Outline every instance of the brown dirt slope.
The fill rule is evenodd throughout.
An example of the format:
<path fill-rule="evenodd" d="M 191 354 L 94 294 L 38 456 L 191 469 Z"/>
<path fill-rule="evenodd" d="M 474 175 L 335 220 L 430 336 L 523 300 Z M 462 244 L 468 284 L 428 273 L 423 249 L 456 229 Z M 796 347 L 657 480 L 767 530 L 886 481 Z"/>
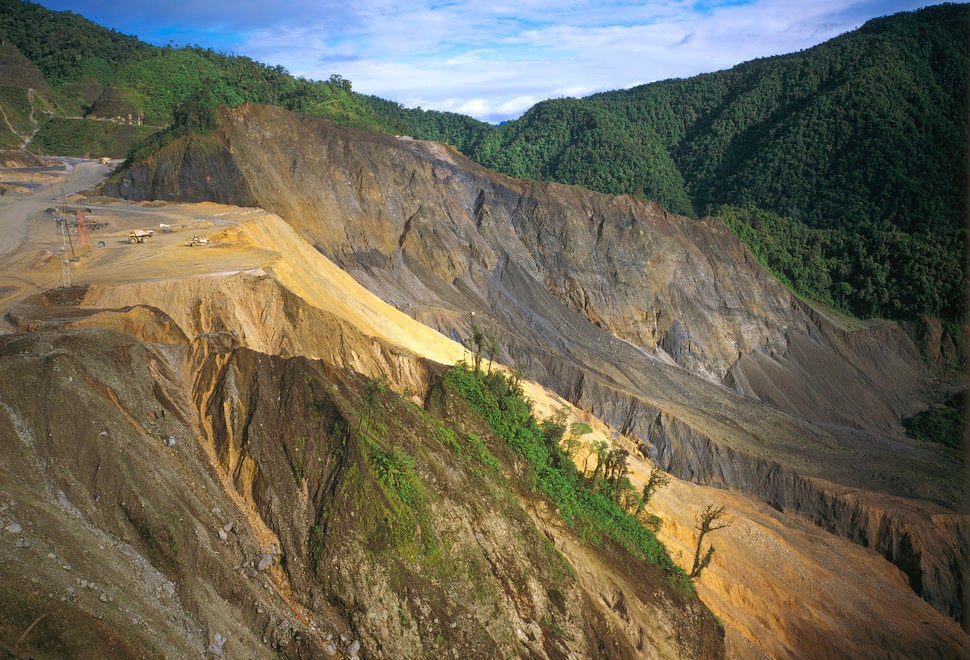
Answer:
<path fill-rule="evenodd" d="M 359 612 L 353 620 L 347 608 L 336 612 L 326 609 L 327 599 L 310 600 L 312 576 L 306 576 L 310 550 L 301 545 L 300 538 L 309 539 L 304 523 L 318 515 L 309 504 L 301 504 L 290 517 L 286 503 L 310 502 L 320 488 L 308 486 L 307 499 L 298 488 L 294 468 L 304 469 L 313 463 L 297 463 L 296 456 L 306 456 L 304 448 L 333 450 L 333 442 L 310 443 L 311 439 L 324 437 L 315 426 L 313 406 L 307 415 L 307 383 L 294 375 L 301 371 L 314 378 L 312 389 L 320 394 L 321 410 L 330 410 L 329 400 L 352 425 L 358 418 L 352 402 L 359 399 L 359 377 L 341 376 L 347 368 L 375 377 L 384 372 L 396 392 L 418 395 L 432 385 L 434 370 L 419 355 L 447 365 L 463 357 L 461 347 L 380 301 L 299 237 L 295 230 L 275 216 L 260 211 L 212 205 L 128 204 L 91 200 L 96 205 L 95 216 L 110 222 L 102 235 L 107 247 L 84 253 L 80 261 L 71 265 L 75 279 L 87 285 L 25 299 L 15 292 L 10 298 L 22 301 L 8 315 L 24 329 L 38 330 L 37 342 L 49 327 L 72 337 L 83 327 L 86 334 L 100 327 L 124 331 L 149 342 L 148 349 L 181 355 L 182 383 L 169 384 L 170 377 L 156 367 L 149 368 L 157 387 L 133 376 L 139 392 L 151 391 L 158 401 L 109 396 L 112 410 L 127 410 L 135 425 L 143 425 L 151 436 L 160 420 L 171 420 L 171 413 L 159 416 L 157 410 L 175 410 L 171 403 L 182 400 L 189 419 L 196 409 L 200 417 L 194 425 L 199 450 L 216 474 L 203 484 L 207 490 L 221 489 L 218 499 L 235 505 L 234 526 L 244 524 L 255 542 L 246 553 L 232 554 L 232 566 L 245 570 L 245 563 L 255 561 L 253 547 L 266 548 L 285 543 L 288 568 L 291 554 L 293 570 L 285 572 L 290 585 L 283 581 L 273 582 L 284 595 L 290 587 L 298 595 L 289 601 L 304 618 L 312 615 L 323 630 L 336 636 L 339 631 L 364 637 L 364 630 L 387 649 L 406 641 L 389 640 L 371 629 L 376 623 Z M 791 603 L 773 595 L 787 593 L 772 567 L 792 559 L 791 546 L 779 542 L 757 555 L 748 550 L 748 538 L 731 536 L 717 542 L 723 556 L 754 557 L 738 575 L 711 573 L 719 577 L 708 589 L 706 575 L 701 581 L 701 594 L 717 607 L 719 616 L 725 621 L 733 654 L 748 657 L 759 648 L 770 654 L 785 653 L 784 648 L 798 648 L 803 654 L 812 651 L 807 642 L 820 636 L 819 620 L 835 619 L 848 632 L 845 638 L 830 642 L 847 654 L 867 643 L 884 649 L 959 649 L 961 634 L 953 624 L 914 598 L 904 575 L 872 551 L 865 551 L 804 522 L 801 529 L 808 530 L 808 537 L 792 535 L 791 544 L 823 543 L 834 548 L 833 554 L 815 557 L 813 553 L 797 553 L 796 570 L 815 576 L 830 589 L 833 582 L 854 586 L 863 597 L 842 602 L 820 598 L 803 607 L 791 607 Z M 720 484 L 746 478 L 746 488 L 761 482 L 759 475 L 772 476 L 764 482 L 774 490 L 766 498 L 800 497 L 822 492 L 808 483 L 792 491 L 792 473 L 779 472 L 773 465 L 742 462 L 722 446 L 710 445 L 703 436 L 689 433 L 691 428 L 704 429 L 722 442 L 740 443 L 749 452 L 758 450 L 754 438 L 761 437 L 776 442 L 789 437 L 788 452 L 798 446 L 807 465 L 814 454 L 798 444 L 806 429 L 787 417 L 765 419 L 765 408 L 756 402 L 745 402 L 724 389 L 710 385 L 678 369 L 667 367 L 652 375 L 658 390 L 667 390 L 695 400 L 694 408 L 672 408 L 669 402 L 652 401 L 669 409 L 672 413 L 647 413 L 647 400 L 641 399 L 624 414 L 626 427 L 656 439 L 670 465 Z M 630 654 L 639 647 L 638 655 L 654 653 L 665 657 L 690 654 L 673 648 L 705 648 L 701 638 L 680 625 L 675 597 L 642 593 L 642 585 L 651 584 L 649 572 L 643 573 L 628 561 L 606 555 L 573 539 L 540 501 L 525 507 L 548 539 L 575 570 L 579 601 L 587 603 L 584 616 L 595 623 L 586 633 L 577 633 L 567 641 L 557 638 L 570 649 L 601 648 L 606 640 L 626 639 L 618 644 Z M 415 457 L 430 490 L 443 480 L 453 484 L 455 476 L 446 478 L 437 471 L 452 465 L 448 456 L 433 460 L 427 448 L 439 446 L 450 452 L 433 434 L 420 444 L 422 421 L 416 410 L 394 397 L 388 397 L 385 408 L 389 416 L 387 436 Z M 110 375 L 118 370 L 110 364 L 101 369 L 97 363 L 129 354 L 134 349 L 123 349 L 115 342 L 104 342 L 105 351 L 78 344 L 68 351 L 90 356 L 89 373 Z M 60 277 L 60 264 L 52 260 L 24 279 L 20 261 L 13 261 L 15 271 L 0 271 L 0 281 L 22 287 Z M 197 591 L 222 593 L 223 588 L 212 584 L 210 563 L 186 561 L 186 579 Z M 49 354 L 44 344 L 27 343 L 9 354 L 11 379 L 22 371 L 38 370 L 24 356 Z M 33 398 L 18 394 L 15 416 L 8 416 L 10 439 L 28 427 L 18 420 L 42 418 L 20 410 L 51 398 L 45 393 Z M 128 245 L 126 237 L 129 227 L 157 226 L 159 222 L 169 223 L 180 231 L 158 233 L 150 245 Z M 269 647 L 285 644 L 299 636 L 303 640 L 316 639 L 300 627 L 301 621 L 295 614 L 283 622 L 277 637 L 267 636 Z M 908 626 L 871 619 L 873 596 L 886 605 L 884 609 L 906 619 L 918 617 L 922 623 L 918 635 Z M 731 502 L 736 516 L 744 518 L 756 530 L 766 526 L 758 517 L 758 503 L 738 493 Z M 691 510 L 675 501 L 657 512 L 672 520 L 679 516 L 678 538 L 689 536 Z M 33 483 L 39 489 L 21 488 L 16 503 L 35 501 L 34 508 L 44 512 L 57 504 L 46 496 L 39 482 Z M 81 577 L 88 583 L 123 585 L 124 590 L 137 589 L 138 585 L 114 576 L 106 566 L 101 573 Z M 52 564 L 50 573 L 36 575 L 39 585 L 32 594 L 53 594 L 61 573 Z M 545 417 L 562 404 L 532 385 L 528 395 L 541 403 L 541 416 Z M 341 578 L 343 597 L 358 605 L 365 602 L 356 587 L 357 574 Z M 217 503 L 200 505 L 204 509 L 218 508 L 221 512 L 203 520 L 206 533 L 220 539 L 217 519 L 229 509 Z M 558 587 L 548 597 L 555 606 L 546 612 L 556 615 L 554 630 L 568 630 L 557 603 L 564 592 Z M 474 529 L 494 530 L 500 522 L 484 518 L 478 509 L 460 514 L 464 519 L 480 521 Z M 859 555 L 864 559 L 845 563 L 848 568 L 865 564 L 866 570 L 842 570 L 839 562 L 824 568 L 818 561 L 830 562 L 832 557 Z M 774 585 L 762 600 L 737 598 L 754 585 Z M 204 248 L 187 248 L 185 238 L 197 232 L 210 238 L 214 243 Z M 28 252 L 43 249 L 46 233 L 40 229 L 36 236 L 28 231 Z M 597 438 L 618 437 L 617 429 L 610 429 L 590 416 L 586 418 L 597 426 Z M 88 392 L 92 381 L 69 372 L 66 379 L 73 386 Z M 81 610 L 92 616 L 102 616 L 100 599 L 85 601 Z M 16 620 L 15 630 L 1 640 L 9 644 L 33 622 Z M 163 488 L 164 493 L 179 492 L 181 498 L 196 498 L 197 488 Z M 454 575 L 472 575 L 461 571 L 492 565 L 483 556 L 480 563 L 458 563 L 463 568 Z M 797 515 L 790 512 L 776 514 L 783 525 L 797 527 Z M 116 500 L 101 494 L 96 505 L 111 508 L 128 499 Z M 222 600 L 206 600 L 213 617 L 221 617 Z M 51 465 L 51 476 L 72 468 L 73 464 L 66 461 Z M 145 359 L 125 360 L 124 369 L 142 368 Z M 9 552 L 17 552 L 18 534 L 0 537 L 10 541 Z M 100 404 L 82 396 L 83 409 L 97 410 Z M 205 614 L 191 620 L 198 629 L 209 625 Z M 448 420 L 464 420 L 468 415 L 454 411 L 443 416 Z M 121 467 L 132 461 L 139 466 L 143 463 L 122 455 L 115 457 Z M 178 538 L 174 547 L 183 549 L 198 541 Z M 924 552 L 926 562 L 942 554 L 938 547 Z M 836 510 L 830 517 L 835 520 L 859 519 Z M 537 636 L 536 628 L 519 626 L 526 638 Z M 131 632 L 125 632 L 124 621 L 120 621 L 117 635 L 129 640 Z M 44 519 L 43 527 L 56 530 L 60 521 Z M 490 509 L 507 513 L 514 510 L 498 502 Z M 591 409 L 613 392 L 602 393 L 591 401 Z M 279 371 L 289 373 L 287 382 L 297 388 L 283 387 Z M 520 580 L 503 571 L 501 579 L 517 585 Z M 230 636 L 215 618 L 211 630 Z M 246 632 L 231 632 L 231 640 L 249 639 Z M 334 525 L 348 525 L 347 517 L 330 517 Z M 278 411 L 281 402 L 291 400 L 289 412 L 282 414 Z M 377 592 L 390 603 L 396 602 L 382 586 Z M 440 503 L 435 511 L 452 511 L 457 506 Z M 433 602 L 451 602 L 449 594 L 438 594 Z M 914 462 L 913 474 L 924 472 L 927 465 Z M 233 595 L 224 599 L 234 607 L 242 607 Z M 145 485 L 138 493 L 161 496 Z M 468 427 L 480 437 L 488 437 L 482 428 Z M 846 499 L 844 495 L 829 502 L 835 508 Z M 713 410 L 720 410 L 719 426 L 714 426 Z M 816 430 L 818 440 L 829 442 L 831 438 Z M 528 623 L 528 610 L 514 616 Z M 155 416 L 142 421 L 144 411 L 155 411 Z M 175 447 L 184 449 L 183 437 L 178 435 Z M 405 608 L 405 620 L 415 621 L 415 616 Z M 536 608 L 546 607 L 549 602 L 535 600 Z M 710 459 L 708 451 L 719 451 L 716 461 Z M 3 524 L 18 522 L 11 513 Z M 29 611 L 37 617 L 44 612 L 34 607 Z M 893 515 L 898 517 L 902 510 L 896 502 Z M 334 544 L 348 541 L 327 538 L 325 542 Z M 299 524 L 284 525 L 284 520 L 305 521 Z M 163 465 L 152 452 L 152 465 Z M 851 457 L 855 450 L 844 448 L 844 456 Z M 494 548 L 496 541 L 483 541 L 487 548 Z M 886 506 L 877 497 L 869 495 L 877 505 Z M 450 531 L 439 533 L 446 539 L 455 535 Z M 879 524 L 869 532 L 878 538 Z M 435 520 L 434 525 L 450 525 L 444 520 Z M 192 348 L 186 355 L 185 342 L 191 342 Z M 112 566 L 124 568 L 124 562 L 113 562 Z M 98 331 L 89 336 L 100 342 Z M 56 476 L 61 480 L 73 480 L 71 476 Z M 359 559 L 359 550 L 347 551 Z M 160 427 L 158 442 L 167 428 Z M 682 483 L 681 488 L 692 489 L 697 487 Z M 200 483 L 194 478 L 181 484 Z M 52 543 L 58 538 L 55 530 L 51 535 Z M 724 562 L 733 571 L 738 565 Z M 456 580 L 451 574 L 442 583 Z M 603 630 L 613 631 L 604 640 Z M 789 640 L 803 640 L 799 647 Z M 587 395 L 595 389 L 587 383 Z M 316 457 L 325 462 L 328 453 Z M 498 547 L 508 545 L 505 536 Z M 28 474 L 21 470 L 6 475 Z M 176 516 L 191 521 L 183 512 Z M 625 346 L 618 342 L 605 348 Z M 702 494 L 683 500 L 692 502 Z M 227 649 L 240 648 L 227 642 Z M 161 530 L 162 536 L 176 532 Z M 545 629 L 540 616 L 539 631 Z M 51 433 L 42 427 L 38 434 Z M 390 559 L 377 562 L 391 565 Z M 191 567 L 200 566 L 198 575 Z M 365 649 L 372 652 L 369 640 Z"/>
<path fill-rule="evenodd" d="M 115 191 L 130 198 L 207 199 L 241 195 L 284 217 L 305 239 L 385 300 L 451 337 L 467 336 L 471 315 L 502 343 L 501 357 L 637 441 L 643 453 L 682 479 L 745 491 L 769 502 L 811 516 L 819 526 L 874 548 L 907 573 L 915 591 L 948 616 L 960 617 L 964 607 L 959 585 L 970 558 L 956 539 L 967 537 L 962 454 L 908 441 L 898 420 L 924 406 L 939 387 L 911 341 L 895 325 L 879 322 L 837 325 L 791 296 L 758 266 L 747 250 L 716 220 L 695 221 L 669 214 L 659 206 L 624 197 L 612 198 L 573 187 L 513 180 L 487 172 L 443 145 L 335 128 L 324 121 L 271 108 L 246 106 L 221 112 L 220 148 L 181 143 L 130 171 Z M 212 183 L 186 191 L 174 186 L 178 162 L 192 162 L 189 179 L 212 182 L 232 177 L 233 187 L 221 188 Z M 956 516 L 956 535 L 935 524 L 936 516 Z"/>
<path fill-rule="evenodd" d="M 500 475 L 467 465 L 468 457 L 440 443 L 443 426 L 407 399 L 389 391 L 376 404 L 375 421 L 361 432 L 363 377 L 302 356 L 286 359 L 238 348 L 231 333 L 206 333 L 189 344 L 175 331 L 162 343 L 149 343 L 113 330 L 62 328 L 0 338 L 0 400 L 7 423 L 0 425 L 4 461 L 0 573 L 3 577 L 1 640 L 9 652 L 41 657 L 84 654 L 106 656 L 197 655 L 214 646 L 232 656 L 322 657 L 357 645 L 366 657 L 415 657 L 433 653 L 549 657 L 580 655 L 715 657 L 723 654 L 722 632 L 697 598 L 673 591 L 661 572 L 621 554 L 585 552 L 587 569 L 608 575 L 611 563 L 622 562 L 635 578 L 623 587 L 625 629 L 617 629 L 596 584 L 578 582 L 567 558 L 544 538 Z M 402 461 L 407 498 L 381 475 L 388 457 Z M 585 546 L 565 531 L 571 547 Z M 171 324 L 158 314 L 160 328 Z"/>

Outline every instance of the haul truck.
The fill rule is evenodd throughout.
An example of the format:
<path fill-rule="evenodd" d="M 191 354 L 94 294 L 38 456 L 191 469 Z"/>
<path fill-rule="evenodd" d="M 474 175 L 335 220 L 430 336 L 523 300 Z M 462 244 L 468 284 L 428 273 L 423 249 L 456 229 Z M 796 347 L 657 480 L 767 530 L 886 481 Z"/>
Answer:
<path fill-rule="evenodd" d="M 155 232 L 152 230 L 146 230 L 140 229 L 130 231 L 128 235 L 128 240 L 130 244 L 149 242 L 152 238 Z"/>

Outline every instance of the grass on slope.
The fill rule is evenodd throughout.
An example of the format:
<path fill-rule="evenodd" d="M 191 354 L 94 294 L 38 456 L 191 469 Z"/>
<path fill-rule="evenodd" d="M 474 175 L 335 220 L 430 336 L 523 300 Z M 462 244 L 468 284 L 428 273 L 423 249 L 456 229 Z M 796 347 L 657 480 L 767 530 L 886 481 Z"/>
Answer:
<path fill-rule="evenodd" d="M 494 433 L 529 464 L 525 486 L 551 498 L 566 523 L 585 541 L 598 545 L 611 540 L 645 562 L 658 565 L 666 571 L 671 582 L 691 592 L 693 585 L 683 570 L 675 564 L 653 532 L 644 526 L 639 519 L 587 480 L 560 448 L 557 436 L 536 422 L 531 405 L 516 382 L 499 372 L 486 373 L 460 365 L 449 370 L 445 381 L 448 387 L 482 415 Z"/>
<path fill-rule="evenodd" d="M 97 157 L 106 155 L 116 158 L 124 157 L 130 148 L 156 132 L 156 128 L 145 126 L 121 124 L 115 122 L 80 119 L 50 119 L 35 136 L 32 142 L 32 149 L 41 153 L 70 156 L 86 156 Z"/>

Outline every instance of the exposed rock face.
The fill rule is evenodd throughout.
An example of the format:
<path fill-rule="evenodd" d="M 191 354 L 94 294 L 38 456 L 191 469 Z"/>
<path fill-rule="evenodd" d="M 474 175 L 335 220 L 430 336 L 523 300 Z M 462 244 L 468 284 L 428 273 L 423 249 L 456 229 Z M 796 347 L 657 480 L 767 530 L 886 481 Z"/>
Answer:
<path fill-rule="evenodd" d="M 507 488 L 522 472 L 478 419 L 436 382 L 441 368 L 462 358 L 462 347 L 370 294 L 276 215 L 257 209 L 204 204 L 132 203 L 87 199 L 110 224 L 99 247 L 70 267 L 83 286 L 27 297 L 60 281 L 62 268 L 53 255 L 42 193 L 36 214 L 23 219 L 0 205 L 0 221 L 21 245 L 0 267 L 3 321 L 26 335 L 0 338 L 0 584 L 0 643 L 14 655 L 236 655 L 244 647 L 250 656 L 404 653 L 479 655 L 484 648 L 516 655 L 720 656 L 722 643 L 706 611 L 650 568 L 576 538 L 546 502 Z M 638 489 L 650 469 L 636 448 L 678 473 L 716 488 L 676 480 L 651 501 L 650 512 L 664 519 L 661 535 L 680 565 L 689 568 L 695 540 L 693 515 L 712 500 L 729 506 L 736 524 L 718 533 L 716 559 L 697 583 L 698 592 L 724 623 L 726 649 L 732 657 L 968 655 L 970 639 L 911 589 L 948 610 L 957 592 L 966 518 L 952 512 L 958 506 L 960 458 L 865 431 L 809 423 L 654 358 L 577 316 L 510 260 L 501 271 L 504 296 L 532 315 L 504 345 L 587 409 L 570 414 L 596 428 L 591 437 L 631 451 L 629 475 Z M 467 278 L 424 292 L 424 318 L 445 328 L 468 325 L 449 305 L 467 304 L 477 282 Z M 472 433 L 484 440 L 506 468 L 507 483 L 459 456 L 462 438 Z M 539 418 L 546 419 L 564 403 L 533 383 L 523 381 Z M 397 464 L 415 487 L 407 505 L 387 486 L 387 466 Z M 392 390 L 362 410 L 361 383 L 383 375 Z M 168 222 L 150 245 L 128 245 L 128 230 Z M 364 409 L 375 411 L 371 440 L 353 439 Z M 825 319 L 817 317 L 818 352 L 832 351 Z M 198 232 L 212 240 L 206 247 L 187 248 L 185 238 Z M 667 343 L 674 354 L 687 338 L 683 323 Z M 827 533 L 821 524 L 896 561 L 904 573 L 870 549 Z M 442 439 L 442 428 L 454 425 L 457 444 Z M 41 615 L 60 593 L 58 616 Z"/>
<path fill-rule="evenodd" d="M 249 195 L 241 175 L 231 155 L 223 145 L 204 138 L 193 136 L 175 143 L 149 159 L 144 166 L 130 171 L 128 176 L 120 183 L 116 192 L 128 198 L 141 196 L 138 191 L 149 189 L 157 192 L 158 196 L 151 199 L 176 200 L 211 201 L 249 206 L 255 205 L 253 198 Z"/>
<path fill-rule="evenodd" d="M 284 358 L 237 347 L 232 333 L 204 333 L 190 343 L 168 317 L 156 311 L 151 343 L 109 329 L 70 330 L 66 325 L 105 317 L 106 312 L 82 310 L 72 319 L 51 319 L 60 329 L 0 337 L 0 450 L 5 468 L 0 572 L 4 586 L 0 632 L 5 643 L 36 624 L 18 649 L 27 654 L 141 656 L 224 652 L 252 657 L 324 657 L 331 643 L 376 658 L 416 657 L 449 651 L 462 657 L 509 656 L 722 657 L 723 633 L 700 601 L 670 586 L 660 568 L 639 564 L 620 551 L 594 552 L 565 528 L 557 528 L 554 547 L 498 475 L 468 469 L 465 456 L 440 444 L 425 412 L 393 392 L 378 401 L 385 435 L 412 460 L 418 500 L 404 506 L 380 479 L 373 446 L 359 433 L 363 376 L 303 356 Z M 438 397 L 438 409 L 487 439 L 489 434 L 456 400 Z M 57 616 L 43 617 L 56 597 L 63 596 Z M 118 584 L 117 566 L 126 566 L 127 582 Z M 626 577 L 605 580 L 621 564 Z"/>
<path fill-rule="evenodd" d="M 59 289 L 26 298 L 7 315 L 22 334 L 0 337 L 0 438 L 9 470 L 0 480 L 18 506 L 16 521 L 0 512 L 0 529 L 12 528 L 29 546 L 10 546 L 0 530 L 0 577 L 9 588 L 0 599 L 0 642 L 13 641 L 44 611 L 37 600 L 50 590 L 72 594 L 67 626 L 87 616 L 100 617 L 101 625 L 75 643 L 59 619 L 43 619 L 16 651 L 77 656 L 79 643 L 96 655 L 209 654 L 310 657 L 354 649 L 364 657 L 417 657 L 433 654 L 526 656 L 723 657 L 723 630 L 697 597 L 669 584 L 667 572 L 635 560 L 624 551 L 587 546 L 530 492 L 517 492 L 507 451 L 480 419 L 439 384 L 442 368 L 462 353 L 452 342 L 378 300 L 305 243 L 278 216 L 228 208 L 243 224 L 224 222 L 211 249 L 188 248 L 178 237 L 163 231 L 148 251 L 121 245 L 86 256 L 84 273 L 95 284 Z M 496 451 L 506 472 L 488 469 L 440 437 L 454 427 L 456 444 L 472 432 Z M 363 384 L 380 373 L 392 388 L 375 404 L 373 433 L 361 434 Z M 416 498 L 405 503 L 382 479 L 381 462 L 402 457 Z M 85 562 L 81 579 L 54 562 L 38 562 L 40 548 L 82 569 L 78 556 L 105 553 L 104 563 Z M 46 484 L 71 484 L 64 497 L 70 517 Z M 140 572 L 122 583 L 112 573 L 136 562 Z M 88 597 L 87 585 L 119 585 Z M 35 565 L 34 582 L 5 572 L 25 573 Z M 144 594 L 139 580 L 150 581 L 152 591 Z M 413 401 L 434 399 L 424 411 Z M 212 217 L 228 211 L 210 204 Z"/>
<path fill-rule="evenodd" d="M 278 213 L 319 250 L 397 308 L 453 337 L 466 335 L 472 317 L 503 344 L 503 362 L 523 364 L 527 373 L 641 443 L 663 466 L 684 479 L 741 490 L 811 516 L 819 525 L 877 549 L 906 573 L 914 589 L 941 611 L 958 618 L 964 607 L 960 582 L 969 571 L 961 540 L 967 538 L 961 454 L 911 442 L 903 436 L 898 418 L 921 407 L 934 384 L 914 345 L 893 324 L 834 322 L 793 298 L 758 266 L 745 248 L 716 220 L 692 221 L 635 199 L 606 197 L 575 187 L 516 181 L 489 173 L 444 146 L 334 128 L 324 122 L 275 109 L 245 106 L 221 112 L 220 150 L 201 150 L 186 142 L 133 169 L 114 191 L 126 197 L 251 202 Z M 184 162 L 191 162 L 192 179 L 235 181 L 227 189 L 175 189 Z"/>
<path fill-rule="evenodd" d="M 565 337 L 547 324 L 562 306 L 589 323 L 660 358 L 716 382 L 726 379 L 744 393 L 767 399 L 782 408 L 827 423 L 899 431 L 898 417 L 920 405 L 929 379 L 915 348 L 896 331 L 861 328 L 838 340 L 834 326 L 795 300 L 757 265 L 748 252 L 718 220 L 693 221 L 631 198 L 603 196 L 577 187 L 516 181 L 488 172 L 442 145 L 335 128 L 320 120 L 266 107 L 247 106 L 222 112 L 221 145 L 202 147 L 188 139 L 131 170 L 114 192 L 130 199 L 174 199 L 258 205 L 284 217 L 328 256 L 390 302 L 448 332 L 468 323 L 453 312 L 479 308 L 481 321 L 542 347 L 580 343 L 594 331 L 577 326 L 580 336 Z M 811 340 L 842 344 L 824 353 L 829 362 L 820 364 L 805 346 Z M 791 375 L 779 397 L 767 370 Z M 882 345 L 894 353 L 865 360 Z M 885 333 L 893 334 L 893 344 L 883 342 Z"/>

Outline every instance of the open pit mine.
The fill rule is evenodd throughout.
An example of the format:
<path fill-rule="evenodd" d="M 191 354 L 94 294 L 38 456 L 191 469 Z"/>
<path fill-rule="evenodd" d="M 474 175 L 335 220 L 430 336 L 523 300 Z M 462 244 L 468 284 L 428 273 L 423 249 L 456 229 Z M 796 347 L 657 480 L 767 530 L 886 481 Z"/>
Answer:
<path fill-rule="evenodd" d="M 212 136 L 182 138 L 106 182 L 111 167 L 95 161 L 67 160 L 5 169 L 0 221 L 0 649 L 15 657 L 527 657 L 562 658 L 969 657 L 966 591 L 970 562 L 965 457 L 961 451 L 909 439 L 900 422 L 954 388 L 895 323 L 845 318 L 793 297 L 716 218 L 692 220 L 630 196 L 610 197 L 578 187 L 516 180 L 487 171 L 446 145 L 358 131 L 271 107 L 220 108 Z M 589 430 L 571 456 L 580 471 L 592 472 L 596 445 L 624 451 L 631 485 L 638 493 L 655 469 L 671 476 L 645 510 L 674 564 L 691 572 L 698 539 L 696 516 L 711 503 L 723 508 L 731 524 L 710 534 L 711 562 L 693 581 L 574 524 L 453 382 L 453 365 L 474 362 L 476 330 L 493 340 L 487 368 L 520 383 L 538 421 L 582 422 Z M 130 233 L 150 230 L 150 240 L 129 242 Z"/>

